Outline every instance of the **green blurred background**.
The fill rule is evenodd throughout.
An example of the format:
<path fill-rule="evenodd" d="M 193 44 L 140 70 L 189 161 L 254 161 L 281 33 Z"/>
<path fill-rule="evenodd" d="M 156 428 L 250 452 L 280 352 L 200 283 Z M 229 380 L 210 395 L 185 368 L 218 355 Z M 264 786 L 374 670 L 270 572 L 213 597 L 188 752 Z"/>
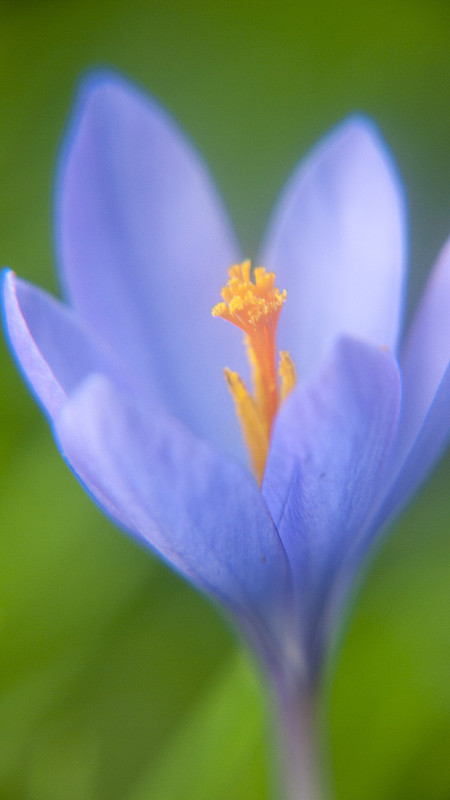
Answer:
<path fill-rule="evenodd" d="M 375 117 L 392 149 L 406 183 L 411 215 L 412 302 L 450 228 L 450 6 L 443 0 L 360 2 L 192 2 L 1 0 L 0 13 L 0 260 L 28 278 L 56 292 L 52 253 L 51 198 L 56 155 L 79 75 L 95 66 L 111 65 L 138 81 L 169 107 L 204 155 L 218 181 L 249 255 L 253 255 L 274 199 L 295 162 L 324 131 L 355 109 Z M 264 699 L 254 668 L 216 609 L 114 528 L 90 502 L 59 458 L 43 418 L 30 398 L 1 341 L 0 452 L 0 796 L 1 800 L 255 800 L 267 797 L 270 772 Z M 450 461 L 446 459 L 380 550 L 365 577 L 328 672 L 323 702 L 323 721 L 331 774 L 338 800 L 443 800 L 450 798 L 448 666 Z"/>

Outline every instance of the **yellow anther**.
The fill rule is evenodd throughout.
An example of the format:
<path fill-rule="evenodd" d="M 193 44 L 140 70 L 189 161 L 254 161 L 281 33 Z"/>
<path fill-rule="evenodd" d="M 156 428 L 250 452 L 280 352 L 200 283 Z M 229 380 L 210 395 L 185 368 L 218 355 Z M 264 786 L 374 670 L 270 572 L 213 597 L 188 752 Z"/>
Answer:
<path fill-rule="evenodd" d="M 280 396 L 282 401 L 285 399 L 295 386 L 297 378 L 296 373 L 295 365 L 288 351 L 280 351 L 279 375 L 281 379 Z"/>
<path fill-rule="evenodd" d="M 255 474 L 261 484 L 264 471 L 274 418 L 281 402 L 293 388 L 296 380 L 295 367 L 288 353 L 283 351 L 280 355 L 279 375 L 281 379 L 280 387 L 277 373 L 276 334 L 279 315 L 286 298 L 286 290 L 280 291 L 275 285 L 275 274 L 266 271 L 264 267 L 255 268 L 252 281 L 250 260 L 230 267 L 228 281 L 221 291 L 222 301 L 213 307 L 212 314 L 233 323 L 245 333 L 245 341 L 252 375 L 253 395 L 249 392 L 244 383 L 236 373 L 226 369 L 225 374 L 230 391 L 234 399 L 244 438 L 250 454 Z"/>
<path fill-rule="evenodd" d="M 245 442 L 250 454 L 254 473 L 260 483 L 262 482 L 268 447 L 268 435 L 262 424 L 256 403 L 240 377 L 237 373 L 225 368 L 224 372 L 228 387 L 235 403 L 237 415 L 241 425 Z"/>

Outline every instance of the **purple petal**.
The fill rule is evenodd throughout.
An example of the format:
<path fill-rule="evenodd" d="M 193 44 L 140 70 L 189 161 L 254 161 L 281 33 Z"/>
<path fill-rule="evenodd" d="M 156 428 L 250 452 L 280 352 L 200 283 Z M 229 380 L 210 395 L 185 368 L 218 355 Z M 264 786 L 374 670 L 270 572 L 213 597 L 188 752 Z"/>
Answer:
<path fill-rule="evenodd" d="M 267 625 L 274 625 L 276 640 L 282 638 L 289 591 L 288 567 L 283 547 L 254 480 L 245 469 L 194 437 L 179 423 L 156 408 L 140 407 L 122 395 L 103 376 L 91 376 L 64 408 L 56 424 L 56 431 L 64 455 L 81 480 L 99 503 L 142 541 L 156 550 L 200 588 L 210 593 L 232 610 L 244 626 L 250 627 L 255 637 L 265 641 Z"/>
<path fill-rule="evenodd" d="M 420 431 L 392 486 L 377 518 L 377 526 L 385 525 L 406 503 L 429 473 L 448 445 L 450 438 L 450 365 L 448 365 L 440 384 L 434 396 Z"/>
<path fill-rule="evenodd" d="M 342 340 L 315 379 L 304 388 L 299 387 L 287 400 L 280 412 L 275 427 L 262 490 L 291 562 L 299 592 L 299 608 L 303 621 L 306 646 L 312 660 L 316 660 L 325 621 L 322 617 L 334 609 L 327 608 L 336 575 L 342 567 L 349 552 L 364 531 L 377 498 L 382 473 L 396 428 L 400 398 L 400 382 L 396 362 L 389 352 L 352 340 Z"/>
<path fill-rule="evenodd" d="M 276 273 L 278 285 L 288 290 L 288 299 L 280 319 L 280 343 L 291 352 L 302 377 L 314 371 L 334 340 L 341 335 L 350 335 L 395 350 L 401 316 L 405 254 L 405 214 L 402 190 L 390 157 L 373 124 L 363 118 L 355 117 L 347 121 L 330 134 L 298 168 L 283 193 L 268 235 L 261 262 Z"/>
<path fill-rule="evenodd" d="M 11 348 L 33 391 L 49 416 L 53 418 L 60 410 L 68 394 L 91 372 L 100 370 L 121 380 L 119 368 L 112 356 L 103 350 L 73 313 L 45 292 L 17 278 L 12 271 L 7 270 L 3 272 L 2 295 L 5 325 Z"/>
<path fill-rule="evenodd" d="M 399 460 L 403 459 L 414 441 L 420 429 L 450 360 L 450 238 L 442 250 L 428 281 L 422 298 L 416 312 L 404 346 L 401 363 L 403 383 L 403 401 L 401 431 L 397 447 Z"/>
<path fill-rule="evenodd" d="M 197 433 L 230 448 L 240 440 L 232 403 L 225 388 L 222 371 L 225 365 L 239 369 L 245 361 L 239 336 L 230 327 L 211 317 L 211 308 L 217 301 L 229 267 L 240 256 L 221 203 L 201 161 L 162 107 L 117 76 L 102 75 L 91 78 L 82 88 L 61 165 L 57 198 L 59 251 L 63 278 L 72 305 L 130 366 L 152 397 L 167 407 Z"/>

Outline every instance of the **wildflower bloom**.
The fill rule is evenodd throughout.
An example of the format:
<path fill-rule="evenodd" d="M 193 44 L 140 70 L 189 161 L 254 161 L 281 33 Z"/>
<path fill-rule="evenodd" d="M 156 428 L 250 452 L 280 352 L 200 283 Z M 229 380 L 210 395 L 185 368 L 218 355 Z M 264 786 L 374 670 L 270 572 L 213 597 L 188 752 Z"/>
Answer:
<path fill-rule="evenodd" d="M 371 543 L 425 477 L 446 445 L 450 429 L 450 243 L 444 248 L 432 272 L 408 334 L 399 348 L 406 252 L 404 197 L 392 162 L 371 121 L 351 117 L 332 132 L 295 171 L 276 208 L 253 277 L 203 165 L 165 111 L 117 76 L 99 75 L 88 80 L 81 91 L 62 156 L 56 194 L 57 251 L 67 306 L 6 271 L 3 281 L 4 320 L 11 347 L 31 387 L 51 422 L 59 449 L 88 491 L 116 522 L 153 549 L 191 581 L 225 606 L 260 658 L 278 696 L 289 747 L 294 748 L 302 698 L 312 696 L 335 625 L 355 573 Z M 308 783 L 306 757 L 290 782 L 291 790 Z M 256 478 L 248 471 L 236 411 L 251 455 Z M 243 330 L 252 373 L 249 381 L 242 335 L 218 316 L 235 323 Z M 282 350 L 281 376 L 277 375 L 275 327 Z M 219 293 L 231 264 L 229 282 L 218 304 Z M 222 379 L 224 366 L 234 404 Z"/>

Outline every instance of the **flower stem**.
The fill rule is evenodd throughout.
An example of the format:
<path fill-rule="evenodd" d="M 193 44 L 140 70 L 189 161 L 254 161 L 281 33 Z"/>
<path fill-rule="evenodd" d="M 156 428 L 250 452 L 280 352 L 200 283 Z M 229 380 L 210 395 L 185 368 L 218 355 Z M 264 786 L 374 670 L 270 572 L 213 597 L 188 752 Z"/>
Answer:
<path fill-rule="evenodd" d="M 313 689 L 303 688 L 299 691 L 286 691 L 286 687 L 277 686 L 276 710 L 280 734 L 279 739 L 281 781 L 284 788 L 284 800 L 325 800 L 321 779 L 318 752 L 318 741 L 317 720 L 318 708 L 317 693 Z"/>

